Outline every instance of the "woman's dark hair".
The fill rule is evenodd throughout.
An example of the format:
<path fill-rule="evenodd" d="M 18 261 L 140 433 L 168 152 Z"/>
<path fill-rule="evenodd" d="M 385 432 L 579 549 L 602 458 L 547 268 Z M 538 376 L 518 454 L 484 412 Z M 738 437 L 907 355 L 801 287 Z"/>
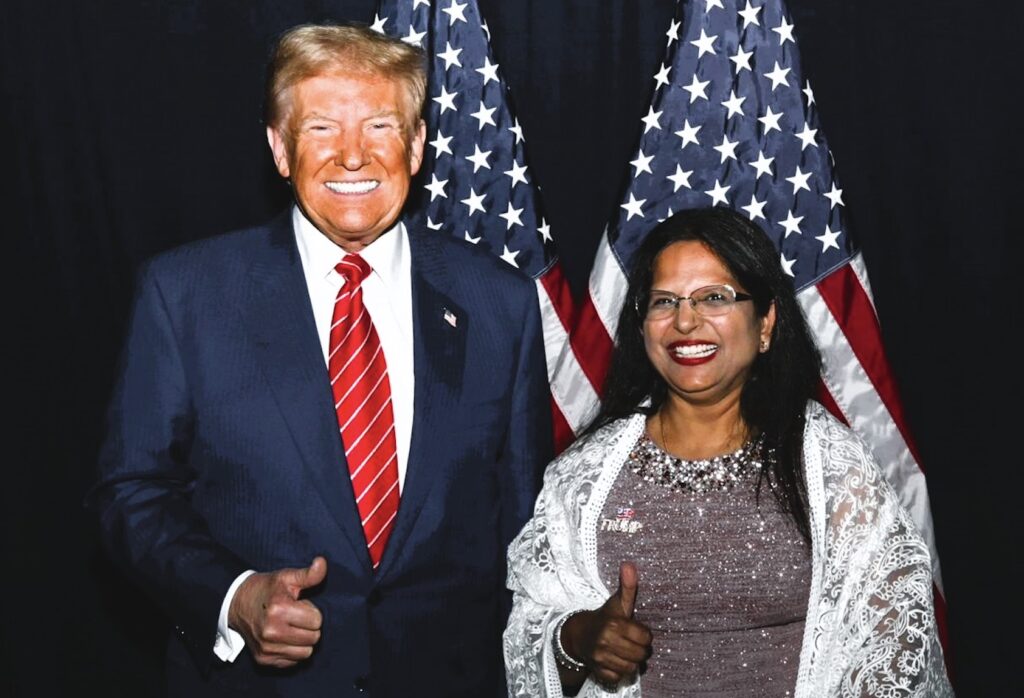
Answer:
<path fill-rule="evenodd" d="M 586 432 L 592 431 L 616 419 L 638 412 L 651 415 L 657 412 L 667 397 L 668 388 L 648 359 L 643 340 L 643 318 L 638 308 L 645 308 L 653 278 L 655 261 L 662 250 L 678 241 L 699 241 L 718 257 L 752 299 L 758 317 L 764 317 L 774 300 L 776 319 L 768 352 L 758 354 L 740 396 L 740 412 L 748 427 L 765 435 L 767 445 L 776 454 L 760 477 L 758 488 L 765 477 L 780 504 L 790 513 L 804 536 L 809 539 L 806 486 L 802 471 L 802 441 L 806 402 L 816 395 L 820 373 L 820 357 L 795 296 L 793 285 L 781 268 L 778 253 L 764 231 L 741 214 L 724 207 L 683 210 L 653 228 L 639 248 L 630 266 L 629 285 L 619 320 L 615 344 L 600 410 Z"/>

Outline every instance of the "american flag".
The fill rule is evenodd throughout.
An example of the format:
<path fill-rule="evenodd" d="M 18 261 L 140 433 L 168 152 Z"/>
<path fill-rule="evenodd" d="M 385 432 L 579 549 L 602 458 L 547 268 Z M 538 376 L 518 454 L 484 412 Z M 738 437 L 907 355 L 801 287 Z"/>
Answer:
<path fill-rule="evenodd" d="M 843 193 L 833 173 L 833 158 L 819 120 L 812 86 L 803 79 L 793 24 L 781 0 L 694 0 L 680 3 L 666 34 L 666 56 L 654 78 L 654 96 L 645 116 L 635 157 L 630 163 L 630 180 L 618 214 L 602 239 L 590 278 L 589 293 L 572 332 L 574 345 L 590 348 L 579 360 L 589 374 L 602 375 L 607 366 L 626 285 L 625 271 L 644 236 L 659 222 L 680 209 L 714 205 L 733 207 L 761 225 L 779 251 L 779 262 L 794 281 L 798 297 L 825 361 L 820 397 L 829 409 L 863 436 L 930 546 L 940 628 L 945 634 L 941 578 L 925 480 L 885 355 L 866 270 L 845 222 Z"/>
<path fill-rule="evenodd" d="M 945 633 L 941 579 L 926 486 L 884 351 L 865 266 L 845 226 L 843 193 L 832 171 L 832 156 L 819 123 L 813 90 L 802 78 L 793 25 L 781 0 L 681 0 L 667 34 L 665 58 L 654 78 L 654 96 L 646 115 L 619 215 L 609 225 L 599 247 L 586 298 L 575 306 L 561 269 L 536 184 L 526 164 L 524 134 L 512 110 L 508 88 L 490 50 L 489 31 L 474 0 L 382 0 L 372 27 L 425 48 L 431 64 L 428 85 L 428 143 L 418 210 L 426 225 L 484 246 L 535 279 L 545 327 L 545 347 L 557 446 L 564 448 L 595 414 L 626 287 L 625 270 L 641 240 L 660 221 L 682 208 L 721 205 L 738 209 L 760 224 L 778 248 L 780 265 L 793 277 L 800 301 L 825 360 L 821 400 L 867 441 L 931 548 L 940 628 Z"/>
<path fill-rule="evenodd" d="M 556 443 L 562 448 L 570 442 L 585 413 L 595 405 L 597 394 L 591 386 L 602 377 L 584 375 L 569 337 L 575 312 L 569 287 L 558 261 L 550 227 L 544 216 L 538 188 L 526 162 L 524 133 L 513 112 L 507 85 L 490 49 L 489 31 L 475 0 L 383 0 L 379 5 L 372 28 L 424 48 L 430 60 L 426 116 L 428 136 L 420 190 L 411 192 L 411 209 L 425 225 L 480 245 L 535 279 L 544 325 L 545 351 L 552 402 Z"/>

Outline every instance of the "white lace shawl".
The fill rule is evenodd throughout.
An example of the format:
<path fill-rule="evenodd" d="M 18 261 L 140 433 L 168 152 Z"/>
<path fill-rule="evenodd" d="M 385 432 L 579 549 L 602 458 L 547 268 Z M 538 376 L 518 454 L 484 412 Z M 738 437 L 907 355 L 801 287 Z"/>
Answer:
<path fill-rule="evenodd" d="M 803 448 L 812 526 L 812 579 L 795 698 L 936 697 L 953 696 L 936 631 L 929 550 L 863 442 L 813 401 L 808 406 Z M 636 415 L 615 422 L 576 443 L 548 466 L 533 517 L 511 543 L 508 555 L 508 586 L 514 593 L 514 606 L 503 638 L 509 695 L 524 698 L 563 696 L 551 644 L 551 634 L 558 619 L 570 610 L 599 608 L 610 594 L 598 573 L 596 541 L 598 518 L 617 475 L 644 428 L 644 416 Z M 641 696 L 642 679 L 610 692 L 588 678 L 578 696 Z"/>

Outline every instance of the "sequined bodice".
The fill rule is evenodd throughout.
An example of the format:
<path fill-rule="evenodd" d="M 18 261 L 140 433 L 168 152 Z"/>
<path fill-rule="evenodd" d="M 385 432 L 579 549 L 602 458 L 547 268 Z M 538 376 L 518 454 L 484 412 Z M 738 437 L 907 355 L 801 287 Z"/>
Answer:
<path fill-rule="evenodd" d="M 791 696 L 794 689 L 810 586 L 810 551 L 789 517 L 781 511 L 766 484 L 756 496 L 757 468 L 741 469 L 728 487 L 700 491 L 682 490 L 645 475 L 637 456 L 646 452 L 648 459 L 658 448 L 644 436 L 614 482 L 600 518 L 597 537 L 599 569 L 608 589 L 617 589 L 620 561 L 634 561 L 640 574 L 636 618 L 649 626 L 654 634 L 654 652 L 641 683 L 644 696 Z"/>

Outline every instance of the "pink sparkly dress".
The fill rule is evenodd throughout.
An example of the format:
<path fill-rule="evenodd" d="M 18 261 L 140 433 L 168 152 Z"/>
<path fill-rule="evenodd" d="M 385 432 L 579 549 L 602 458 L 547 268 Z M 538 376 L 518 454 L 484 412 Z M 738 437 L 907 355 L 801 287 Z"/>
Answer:
<path fill-rule="evenodd" d="M 712 463 L 702 472 L 668 478 L 661 465 L 675 461 L 643 435 L 611 488 L 598 523 L 597 555 L 600 574 L 608 589 L 617 589 L 619 563 L 632 560 L 640 573 L 635 619 L 646 624 L 653 633 L 653 654 L 640 681 L 644 698 L 675 696 L 737 697 L 794 695 L 811 580 L 811 551 L 790 517 L 781 510 L 766 483 L 756 495 L 757 466 L 736 467 L 723 473 L 722 463 Z"/>

